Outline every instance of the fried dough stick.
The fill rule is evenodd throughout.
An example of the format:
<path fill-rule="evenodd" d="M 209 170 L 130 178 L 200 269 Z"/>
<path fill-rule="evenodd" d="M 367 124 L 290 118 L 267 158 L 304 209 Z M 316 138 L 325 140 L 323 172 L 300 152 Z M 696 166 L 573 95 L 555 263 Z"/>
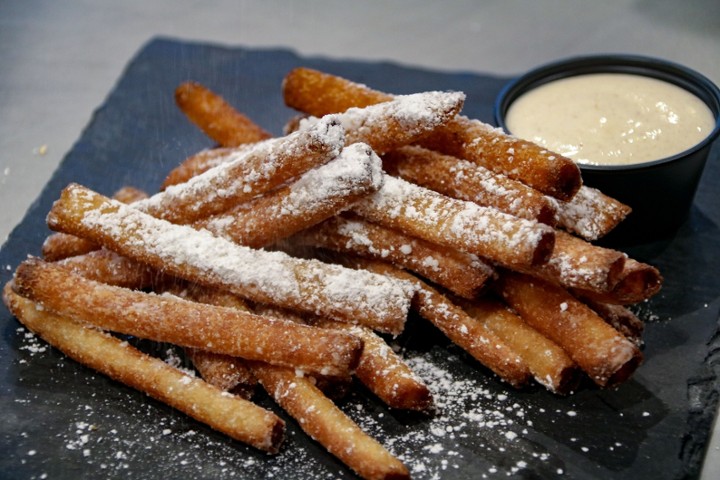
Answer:
<path fill-rule="evenodd" d="M 378 190 L 384 178 L 381 163 L 377 156 L 366 144 L 353 144 L 343 149 L 339 156 L 330 162 L 307 172 L 291 184 L 268 193 L 220 214 L 194 222 L 193 227 L 204 228 L 218 235 L 250 247 L 263 247 L 323 221 L 349 208 L 360 199 Z"/>
<path fill-rule="evenodd" d="M 292 242 L 392 263 L 412 271 L 464 298 L 474 298 L 482 291 L 488 279 L 494 275 L 494 269 L 476 256 L 440 246 L 358 218 L 348 218 L 339 216 L 330 219 L 293 237 Z"/>
<path fill-rule="evenodd" d="M 255 142 L 270 138 L 270 134 L 257 125 L 248 118 L 237 111 L 223 98 L 198 82 L 184 82 L 175 89 L 175 102 L 185 115 L 209 137 L 223 147 L 233 147 L 243 144 Z"/>
<path fill-rule="evenodd" d="M 492 207 L 515 216 L 528 219 L 555 226 L 557 209 L 556 205 L 550 198 L 518 181 L 492 171 L 468 161 L 416 146 L 405 146 L 383 155 L 384 168 L 389 174 L 398 176 L 408 181 L 457 199 L 471 201 L 483 206 Z"/>
<path fill-rule="evenodd" d="M 227 161 L 181 184 L 171 186 L 147 199 L 136 202 L 132 205 L 145 212 L 172 222 L 186 224 L 203 217 L 221 212 L 237 204 L 274 188 L 314 167 L 326 163 L 338 155 L 344 145 L 344 130 L 332 117 L 319 120 L 313 127 L 287 136 L 258 143 L 249 149 L 240 147 L 237 152 L 233 151 Z"/>
<path fill-rule="evenodd" d="M 556 202 L 557 208 L 558 226 L 586 240 L 591 241 L 597 240 L 611 231 L 631 213 L 630 207 L 596 189 L 583 185 L 578 191 L 573 198 L 567 201 L 561 201 L 548 197 L 548 200 Z"/>
<path fill-rule="evenodd" d="M 459 115 L 419 143 L 433 150 L 468 160 L 519 181 L 545 194 L 564 200 L 571 199 L 582 183 L 580 170 L 572 160 L 550 152 L 532 143 L 511 136 L 485 123 Z M 293 70 L 286 75 L 282 88 L 285 103 L 290 107 L 318 117 L 331 113 L 342 112 L 352 107 L 362 107 L 390 100 L 393 96 L 337 76 L 302 67 Z"/>
<path fill-rule="evenodd" d="M 253 148 L 254 144 L 249 144 L 231 148 L 212 148 L 202 150 L 188 157 L 179 165 L 170 171 L 161 185 L 160 192 L 173 185 L 181 184 L 196 176 L 221 164 L 226 163 L 235 155 L 248 151 Z"/>
<path fill-rule="evenodd" d="M 128 258 L 106 249 L 102 248 L 86 254 L 71 257 L 55 262 L 57 265 L 66 267 L 75 273 L 89 279 L 111 285 L 132 289 L 141 289 L 171 283 L 175 280 L 143 263 Z"/>
<path fill-rule="evenodd" d="M 602 318 L 627 338 L 638 345 L 643 345 L 642 336 L 644 329 L 644 322 L 637 317 L 631 310 L 622 305 L 607 304 L 584 298 L 582 300 Z"/>
<path fill-rule="evenodd" d="M 589 376 L 596 384 L 602 387 L 612 386 L 627 380 L 642 361 L 642 353 L 635 345 L 607 323 L 586 305 L 575 298 L 563 288 L 546 281 L 514 272 L 503 272 L 496 283 L 497 290 L 509 305 L 514 310 L 530 325 L 562 347 L 568 354 Z"/>
<path fill-rule="evenodd" d="M 185 347 L 204 349 L 219 353 L 301 369 L 305 371 L 334 375 L 347 375 L 357 367 L 363 343 L 351 335 L 267 318 L 230 308 L 218 307 L 185 300 L 173 295 L 159 295 L 102 284 L 72 273 L 65 268 L 36 259 L 27 259 L 16 270 L 14 289 L 17 293 L 60 315 L 78 319 L 103 329 Z"/>
<path fill-rule="evenodd" d="M 352 260 L 355 266 L 409 281 L 415 281 L 418 285 L 418 292 L 413 301 L 413 308 L 421 316 L 432 323 L 453 342 L 512 386 L 520 387 L 528 383 L 531 378 L 531 373 L 527 365 L 519 355 L 481 322 L 473 318 L 445 295 L 411 274 L 389 264 L 359 259 Z"/>
<path fill-rule="evenodd" d="M 554 282 L 566 288 L 577 288 L 592 292 L 609 292 L 616 286 L 620 279 L 627 259 L 627 255 L 619 251 L 594 245 L 582 239 L 558 229 L 555 233 L 555 245 L 552 253 L 546 263 L 532 268 L 517 268 L 517 270 Z"/>
<path fill-rule="evenodd" d="M 460 92 L 443 92 L 433 91 L 393 97 L 387 101 L 360 108 L 350 108 L 333 115 L 346 130 L 346 144 L 359 142 L 366 143 L 379 155 L 420 140 L 452 120 L 461 109 L 464 103 L 465 95 Z M 296 124 L 300 131 L 313 125 L 318 117 L 309 117 L 302 120 Z"/>
<path fill-rule="evenodd" d="M 353 207 L 353 211 L 367 220 L 427 241 L 480 256 L 501 265 L 514 267 L 539 265 L 547 261 L 553 249 L 555 234 L 554 230 L 546 225 L 519 218 L 470 202 L 454 199 L 387 174 L 383 186 L 379 191 L 360 201 Z"/>
<path fill-rule="evenodd" d="M 284 253 L 250 249 L 213 235 L 208 232 L 154 218 L 133 208 L 107 198 L 79 185 L 70 184 L 48 214 L 48 223 L 52 229 L 88 238 L 124 256 L 149 265 L 157 270 L 203 285 L 220 287 L 255 302 L 269 304 L 351 322 L 363 322 L 366 326 L 388 333 L 399 334 L 404 326 L 411 298 L 414 292 L 411 285 L 367 272 L 361 272 L 312 260 L 293 258 Z"/>
<path fill-rule="evenodd" d="M 361 326 L 327 320 L 316 317 L 309 320 L 309 324 L 327 328 L 345 331 L 363 340 L 364 346 L 355 375 L 363 384 L 390 408 L 419 411 L 427 411 L 433 406 L 432 394 L 426 384 L 412 370 L 390 347 L 385 340 L 369 329 Z"/>
<path fill-rule="evenodd" d="M 619 275 L 619 279 L 613 289 L 608 292 L 598 292 L 585 289 L 574 289 L 573 291 L 577 296 L 608 304 L 628 305 L 637 303 L 649 299 L 660 291 L 664 279 L 658 269 L 651 265 L 638 261 L 634 259 L 628 258 L 625 263 L 622 271 Z"/>
<path fill-rule="evenodd" d="M 471 317 L 481 322 L 516 352 L 528 366 L 536 381 L 553 393 L 566 394 L 570 392 L 578 385 L 580 377 L 577 366 L 562 348 L 530 326 L 524 321 L 500 302 L 485 296 L 470 302 L 463 302 L 462 307 Z"/>
<path fill-rule="evenodd" d="M 231 395 L 196 378 L 191 377 L 162 361 L 144 354 L 127 343 L 108 334 L 86 326 L 70 318 L 56 315 L 43 309 L 12 291 L 7 284 L 3 293 L 4 302 L 19 321 L 50 344 L 71 358 L 114 379 L 151 396 L 235 439 L 271 453 L 276 453 L 284 437 L 285 423 L 274 414 L 244 399 Z"/>
<path fill-rule="evenodd" d="M 53 233 L 46 238 L 42 246 L 42 255 L 45 260 L 50 261 L 55 261 L 70 257 L 84 254 L 95 250 L 99 247 L 92 242 L 75 236 L 61 233 Z M 147 197 L 146 193 L 133 187 L 126 186 L 118 190 L 112 197 L 116 200 L 129 204 Z"/>
<path fill-rule="evenodd" d="M 316 387 L 309 378 L 297 376 L 294 371 L 265 364 L 252 362 L 253 371 L 264 388 L 285 411 L 297 421 L 299 426 L 313 439 L 325 447 L 327 451 L 338 458 L 361 477 L 368 480 L 398 480 L 411 478 L 407 468 L 378 442 L 367 434 Z"/>

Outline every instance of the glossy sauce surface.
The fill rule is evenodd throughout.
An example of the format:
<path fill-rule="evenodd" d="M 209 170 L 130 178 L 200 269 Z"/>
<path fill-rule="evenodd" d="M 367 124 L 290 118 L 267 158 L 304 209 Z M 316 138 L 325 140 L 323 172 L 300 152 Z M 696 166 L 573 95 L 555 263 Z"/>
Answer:
<path fill-rule="evenodd" d="M 715 126 L 715 118 L 708 106 L 700 99 L 684 89 L 667 82 L 639 75 L 607 73 L 597 73 L 565 78 L 542 85 L 522 95 L 509 107 L 506 117 L 507 130 L 514 135 L 534 142 L 583 164 L 610 165 L 634 164 L 665 158 L 691 148 L 710 134 Z"/>

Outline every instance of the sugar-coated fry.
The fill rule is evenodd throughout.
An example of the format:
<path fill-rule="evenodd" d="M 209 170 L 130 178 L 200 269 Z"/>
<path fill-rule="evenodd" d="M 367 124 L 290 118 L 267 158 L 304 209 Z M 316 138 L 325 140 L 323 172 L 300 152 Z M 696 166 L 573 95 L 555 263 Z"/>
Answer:
<path fill-rule="evenodd" d="M 555 237 L 555 244 L 553 252 L 547 262 L 534 268 L 518 268 L 525 272 L 559 284 L 567 288 L 577 288 L 594 292 L 609 292 L 616 286 L 623 271 L 627 256 L 619 251 L 598 246 L 563 231 L 557 230 Z"/>
<path fill-rule="evenodd" d="M 218 235 L 251 247 L 263 247 L 316 224 L 347 209 L 360 199 L 378 190 L 384 178 L 381 163 L 377 156 L 366 144 L 353 144 L 343 149 L 338 157 L 326 164 L 306 172 L 296 181 L 220 214 L 194 222 L 196 228 L 202 227 Z"/>
<path fill-rule="evenodd" d="M 473 318 L 445 295 L 411 274 L 386 263 L 356 259 L 351 261 L 357 266 L 398 278 L 417 282 L 418 292 L 413 301 L 413 309 L 421 316 L 433 324 L 452 341 L 496 374 L 503 380 L 516 387 L 524 386 L 531 378 L 531 373 L 527 365 L 519 355 L 481 322 Z"/>
<path fill-rule="evenodd" d="M 583 185 L 569 201 L 562 201 L 548 197 L 549 201 L 554 201 L 557 206 L 557 212 L 558 226 L 586 240 L 591 241 L 597 240 L 611 231 L 631 213 L 630 207 L 594 188 Z"/>
<path fill-rule="evenodd" d="M 597 313 L 602 318 L 627 338 L 638 345 L 642 345 L 642 336 L 644 329 L 644 322 L 637 317 L 633 312 L 623 305 L 610 304 L 599 302 L 589 299 L 582 299 L 585 303 Z"/>
<path fill-rule="evenodd" d="M 67 258 L 55 263 L 68 268 L 72 271 L 89 279 L 115 286 L 133 289 L 141 289 L 166 283 L 170 280 L 160 272 L 151 268 L 147 265 L 117 254 L 117 253 L 104 249 L 98 249 L 86 254 Z"/>
<path fill-rule="evenodd" d="M 175 97 L 176 103 L 183 113 L 209 137 L 224 147 L 233 147 L 238 145 L 260 141 L 271 137 L 271 135 L 244 115 L 238 112 L 219 95 L 197 82 L 184 82 L 175 89 Z"/>
<path fill-rule="evenodd" d="M 651 265 L 629 258 L 625 262 L 624 266 L 619 275 L 619 279 L 613 289 L 608 292 L 598 292 L 579 288 L 573 290 L 575 294 L 581 297 L 594 300 L 603 303 L 625 305 L 635 304 L 650 298 L 659 292 L 662 286 L 663 278 L 658 269 Z"/>
<path fill-rule="evenodd" d="M 28 259 L 18 267 L 13 288 L 20 294 L 60 315 L 78 319 L 104 329 L 148 339 L 276 364 L 329 375 L 347 375 L 356 368 L 362 348 L 362 342 L 351 335 L 297 324 L 269 319 L 238 310 L 188 301 L 173 295 L 159 295 L 102 284 L 77 275 L 62 267 L 36 259 Z"/>
<path fill-rule="evenodd" d="M 347 144 L 359 142 L 366 143 L 378 154 L 383 154 L 404 145 L 414 143 L 453 119 L 463 106 L 465 96 L 460 92 L 440 92 L 439 91 L 397 96 L 386 102 L 360 108 L 350 108 L 334 115 L 345 129 Z M 299 122 L 300 131 L 315 123 L 317 117 L 310 117 Z"/>
<path fill-rule="evenodd" d="M 293 237 L 293 242 L 388 262 L 410 270 L 464 298 L 475 298 L 481 291 L 487 282 L 494 274 L 494 269 L 476 256 L 440 246 L 358 218 L 334 217 Z"/>
<path fill-rule="evenodd" d="M 147 199 L 133 203 L 137 208 L 152 215 L 177 223 L 190 223 L 194 220 L 224 211 L 238 203 L 270 190 L 318 165 L 328 162 L 339 154 L 345 142 L 344 130 L 334 118 L 327 117 L 320 120 L 313 126 L 284 137 L 259 142 L 249 149 L 242 149 L 232 154 L 232 159 L 191 178 L 187 182 L 171 186 Z"/>
<path fill-rule="evenodd" d="M 395 353 L 385 340 L 366 327 L 316 318 L 310 320 L 311 324 L 326 328 L 343 330 L 356 336 L 364 342 L 364 348 L 355 375 L 367 388 L 381 399 L 390 408 L 420 411 L 429 410 L 433 405 L 432 393 L 422 379 L 418 377 L 399 355 Z"/>
<path fill-rule="evenodd" d="M 253 148 L 254 144 L 249 144 L 231 148 L 213 148 L 202 150 L 188 157 L 179 165 L 170 171 L 161 185 L 160 190 L 164 190 L 168 187 L 185 182 L 194 177 L 223 163 L 227 163 L 233 159 L 233 155 L 240 154 L 248 151 Z"/>
<path fill-rule="evenodd" d="M 277 452 L 284 437 L 285 423 L 274 414 L 242 398 L 227 393 L 197 378 L 191 377 L 161 360 L 144 354 L 124 341 L 93 328 L 89 328 L 69 317 L 59 316 L 41 308 L 16 293 L 7 284 L 3 293 L 4 302 L 16 317 L 29 329 L 69 357 L 114 379 L 151 396 L 235 439 L 271 453 Z"/>
<path fill-rule="evenodd" d="M 307 377 L 299 377 L 291 370 L 253 362 L 253 370 L 262 386 L 286 412 L 296 420 L 298 424 L 307 434 L 359 475 L 366 480 L 410 479 L 408 469 L 382 445 L 366 433 L 331 401 Z"/>
<path fill-rule="evenodd" d="M 318 261 L 294 258 L 284 253 L 250 249 L 204 231 L 154 218 L 132 207 L 113 201 L 79 185 L 72 184 L 65 188 L 48 215 L 48 223 L 53 229 L 89 238 L 109 249 L 175 276 L 205 285 L 218 286 L 256 302 L 280 306 L 351 322 L 358 322 L 377 330 L 394 334 L 400 333 L 404 326 L 411 298 L 414 292 L 411 285 L 374 274 L 326 264 Z"/>
<path fill-rule="evenodd" d="M 53 233 L 46 238 L 42 246 L 42 255 L 45 260 L 50 261 L 55 261 L 91 252 L 98 248 L 97 244 L 82 238 L 62 233 Z M 115 192 L 113 198 L 124 203 L 129 204 L 147 197 L 145 192 L 134 187 L 126 186 Z"/>
<path fill-rule="evenodd" d="M 458 116 L 441 128 L 436 129 L 419 143 L 428 148 L 471 161 L 498 173 L 504 174 L 548 195 L 564 200 L 570 200 L 582 183 L 579 167 L 571 159 L 552 153 L 530 142 L 518 139 L 480 121 Z M 317 117 L 340 112 L 352 107 L 361 107 L 387 101 L 393 96 L 336 76 L 302 67 L 293 70 L 286 75 L 283 84 L 283 96 L 287 106 Z"/>
<path fill-rule="evenodd" d="M 353 207 L 353 211 L 368 220 L 434 243 L 483 257 L 498 264 L 515 267 L 544 264 L 552 253 L 555 237 L 554 229 L 546 225 L 512 216 L 491 208 L 480 206 L 474 203 L 451 198 L 392 176 L 386 176 L 383 186 L 379 191 L 360 201 Z"/>
<path fill-rule="evenodd" d="M 474 163 L 417 146 L 406 146 L 394 150 L 383 156 L 384 169 L 392 175 L 396 175 L 406 180 L 454 198 L 475 202 L 480 205 L 492 207 L 515 216 L 533 220 L 553 226 L 556 222 L 556 207 L 552 200 L 536 190 L 506 176 L 491 171 Z"/>
<path fill-rule="evenodd" d="M 562 348 L 529 325 L 499 301 L 485 297 L 469 302 L 463 302 L 462 307 L 473 318 L 481 322 L 507 344 L 524 360 L 536 381 L 554 393 L 567 394 L 577 386 L 580 378 L 577 366 Z"/>
<path fill-rule="evenodd" d="M 496 283 L 497 290 L 509 305 L 530 325 L 562 347 L 568 354 L 598 386 L 612 386 L 629 378 L 642 361 L 643 356 L 637 346 L 608 324 L 586 305 L 567 292 L 564 288 L 543 280 L 514 272 L 503 272 Z"/>

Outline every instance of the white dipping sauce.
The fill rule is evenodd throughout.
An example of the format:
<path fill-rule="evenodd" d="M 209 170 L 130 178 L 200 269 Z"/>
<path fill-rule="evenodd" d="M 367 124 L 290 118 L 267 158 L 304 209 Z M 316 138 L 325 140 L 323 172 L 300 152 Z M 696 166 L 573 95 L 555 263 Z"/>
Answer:
<path fill-rule="evenodd" d="M 714 115 L 703 101 L 684 89 L 664 81 L 633 74 L 598 73 L 565 78 L 542 85 L 527 92 L 512 103 L 506 115 L 506 124 L 509 132 L 583 164 L 616 165 L 640 163 L 668 157 L 681 152 L 697 144 L 711 133 L 715 125 Z"/>

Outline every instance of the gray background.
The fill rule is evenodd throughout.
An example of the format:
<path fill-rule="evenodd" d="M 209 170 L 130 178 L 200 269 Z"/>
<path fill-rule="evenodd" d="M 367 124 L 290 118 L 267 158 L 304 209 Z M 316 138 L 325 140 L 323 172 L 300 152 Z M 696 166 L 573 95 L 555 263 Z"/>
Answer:
<path fill-rule="evenodd" d="M 664 57 L 699 71 L 720 84 L 720 0 L 706 0 L 526 1 L 391 1 L 347 2 L 313 0 L 300 2 L 273 1 L 80 1 L 0 0 L 0 245 L 4 241 L 87 124 L 95 108 L 102 103 L 132 56 L 151 38 L 158 35 L 248 47 L 289 47 L 304 55 L 318 55 L 340 59 L 388 60 L 410 65 L 450 71 L 466 71 L 514 76 L 545 62 L 569 56 L 592 53 L 632 53 Z M 720 478 L 720 444 L 717 433 L 709 449 L 703 479 Z"/>

